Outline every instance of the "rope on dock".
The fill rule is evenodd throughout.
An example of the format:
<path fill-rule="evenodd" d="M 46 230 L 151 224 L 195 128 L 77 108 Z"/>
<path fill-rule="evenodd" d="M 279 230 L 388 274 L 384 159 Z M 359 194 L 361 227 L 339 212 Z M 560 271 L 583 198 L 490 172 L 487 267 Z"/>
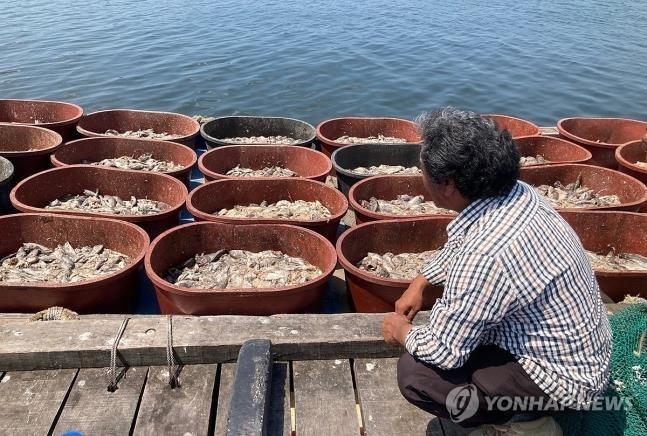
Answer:
<path fill-rule="evenodd" d="M 130 317 L 126 317 L 122 322 L 112 345 L 110 361 L 109 376 L 110 376 L 109 383 L 107 388 L 109 392 L 115 392 L 118 388 L 117 384 L 118 380 L 116 369 L 116 358 L 118 345 L 122 337 L 129 320 L 130 320 Z"/>
<path fill-rule="evenodd" d="M 169 384 L 172 389 L 176 388 L 180 386 L 178 375 L 179 375 L 179 368 L 176 364 L 174 356 L 173 343 L 172 316 L 173 315 L 167 315 L 167 361 L 169 377 Z"/>

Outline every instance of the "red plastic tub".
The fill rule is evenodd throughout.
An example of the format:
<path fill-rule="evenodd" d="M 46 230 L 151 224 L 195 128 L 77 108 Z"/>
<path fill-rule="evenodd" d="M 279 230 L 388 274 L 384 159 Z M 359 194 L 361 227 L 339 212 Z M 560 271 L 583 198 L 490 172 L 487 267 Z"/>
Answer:
<path fill-rule="evenodd" d="M 331 241 L 335 241 L 338 225 L 348 208 L 348 202 L 341 192 L 323 183 L 311 180 L 298 178 L 256 178 L 250 179 L 238 178 L 236 179 L 225 179 L 204 184 L 198 187 L 191 192 L 187 200 L 187 209 L 198 220 L 235 224 L 288 224 L 308 228 L 319 233 Z M 219 216 L 214 214 L 224 208 L 231 208 L 237 205 L 259 204 L 263 201 L 274 203 L 281 200 L 290 200 L 319 201 L 330 210 L 332 215 L 330 219 L 311 221 L 279 219 L 239 218 Z"/>
<path fill-rule="evenodd" d="M 80 106 L 71 103 L 56 101 L 30 100 L 15 99 L 0 99 L 0 122 L 16 123 L 34 125 L 52 130 L 60 134 L 65 142 L 77 137 L 76 125 L 83 114 L 83 110 Z"/>
<path fill-rule="evenodd" d="M 388 137 L 402 138 L 408 143 L 420 142 L 422 139 L 414 122 L 405 119 L 384 117 L 345 117 L 329 119 L 322 122 L 316 127 L 316 138 L 320 142 L 322 150 L 329 158 L 335 150 L 350 144 L 344 144 L 335 142 L 339 137 L 346 136 L 357 137 L 362 138 L 381 135 Z"/>
<path fill-rule="evenodd" d="M 616 169 L 618 165 L 615 156 L 615 150 L 620 145 L 640 139 L 647 134 L 647 122 L 620 118 L 595 118 L 576 117 L 572 118 L 565 118 L 558 121 L 557 126 L 560 135 L 588 149 L 592 154 L 591 164 Z"/>
<path fill-rule="evenodd" d="M 356 264 L 370 252 L 381 254 L 389 252 L 396 254 L 408 252 L 413 253 L 440 249 L 447 240 L 446 226 L 453 219 L 444 217 L 415 219 L 378 221 L 366 223 L 352 228 L 341 235 L 336 244 L 338 259 L 345 271 L 347 285 L 357 312 L 389 312 L 394 310 L 394 304 L 410 284 L 410 281 L 398 280 L 383 278 L 359 269 Z M 430 309 L 435 302 L 428 293 L 423 304 L 423 310 Z M 435 289 L 440 294 L 441 288 Z"/>
<path fill-rule="evenodd" d="M 441 216 L 448 217 L 454 216 L 456 214 L 446 214 L 406 216 L 378 213 L 372 211 L 366 208 L 361 205 L 362 200 L 368 201 L 372 197 L 379 199 L 391 200 L 396 199 L 398 195 L 407 195 L 414 196 L 421 195 L 425 196 L 425 200 L 430 200 L 427 189 L 424 187 L 423 176 L 410 176 L 387 175 L 383 176 L 375 176 L 362 180 L 351 187 L 348 195 L 350 205 L 355 212 L 356 219 L 356 223 L 360 224 L 377 220 L 404 220 L 414 218 L 433 217 L 437 217 Z"/>
<path fill-rule="evenodd" d="M 335 268 L 337 260 L 334 248 L 330 242 L 315 232 L 297 226 L 269 224 L 247 225 L 234 225 L 210 222 L 190 223 L 167 231 L 153 241 L 145 259 L 146 273 L 154 284 L 161 312 L 167 314 L 215 315 L 223 314 L 264 315 L 318 311 L 328 280 Z M 198 253 L 210 253 L 222 249 L 240 249 L 256 252 L 266 250 L 278 250 L 290 256 L 300 257 L 321 269 L 322 275 L 305 284 L 279 288 L 261 289 L 206 290 L 176 286 L 165 280 L 168 269 L 179 264 Z"/>
<path fill-rule="evenodd" d="M 0 282 L 0 312 L 36 312 L 54 306 L 61 306 L 80 313 L 128 313 L 132 311 L 136 300 L 137 286 L 137 271 L 143 260 L 149 244 L 149 237 L 141 228 L 127 222 L 104 218 L 89 218 L 51 214 L 41 214 L 25 213 L 0 217 L 0 227 L 3 231 L 3 236 L 0 240 L 0 258 L 19 249 L 23 242 L 35 242 L 51 248 L 68 241 L 72 246 L 101 245 L 129 256 L 132 261 L 126 267 L 114 273 L 81 282 L 58 284 L 39 284 L 31 283 L 23 285 Z"/>
<path fill-rule="evenodd" d="M 551 185 L 558 180 L 564 185 L 575 182 L 579 174 L 582 174 L 582 184 L 596 191 L 605 193 L 607 195 L 614 194 L 618 195 L 621 205 L 585 208 L 568 208 L 559 210 L 579 211 L 586 210 L 607 210 L 638 211 L 647 200 L 647 187 L 640 181 L 626 174 L 606 168 L 590 165 L 572 164 L 553 165 L 521 168 L 520 180 L 535 186 L 544 184 Z"/>
<path fill-rule="evenodd" d="M 613 247 L 617 253 L 632 253 L 647 256 L 647 242 L 644 237 L 636 237 L 647 233 L 647 215 L 635 213 L 621 212 L 598 211 L 578 212 L 562 211 L 560 213 L 576 232 L 582 242 L 585 249 L 598 253 L 606 253 Z M 647 298 L 647 272 L 633 271 L 594 271 L 601 291 L 608 295 L 613 301 L 618 302 L 622 301 L 626 295 L 637 295 L 643 298 Z"/>
<path fill-rule="evenodd" d="M 123 156 L 132 156 L 137 157 L 143 154 L 150 154 L 154 158 L 160 160 L 171 161 L 183 167 L 182 169 L 163 173 L 176 178 L 188 184 L 191 170 L 197 161 L 197 156 L 194 150 L 184 145 L 169 141 L 159 141 L 140 139 L 98 137 L 94 138 L 87 138 L 69 142 L 58 148 L 51 158 L 52 164 L 56 167 L 84 164 L 98 162 L 104 159 L 117 158 Z"/>
<path fill-rule="evenodd" d="M 647 168 L 637 165 L 637 161 L 647 162 L 647 141 L 639 140 L 624 144 L 616 148 L 615 152 L 615 156 L 619 166 L 620 171 L 637 179 L 646 184 L 647 184 Z"/>
<path fill-rule="evenodd" d="M 0 123 L 0 156 L 4 157 L 11 161 L 14 167 L 14 181 L 19 181 L 33 174 L 46 169 L 50 167 L 49 156 L 62 144 L 62 137 L 54 131 L 39 127 L 23 125 Z"/>
<path fill-rule="evenodd" d="M 529 121 L 523 119 L 505 115 L 493 114 L 487 114 L 482 116 L 493 120 L 498 125 L 500 129 L 504 129 L 508 130 L 512 137 L 515 138 L 523 136 L 540 135 L 540 127 Z"/>
<path fill-rule="evenodd" d="M 522 157 L 528 156 L 533 157 L 540 155 L 544 157 L 548 162 L 541 165 L 551 165 L 563 163 L 587 163 L 591 160 L 592 156 L 588 150 L 572 142 L 563 139 L 547 136 L 538 135 L 528 136 L 517 137 L 514 141 Z"/>
<path fill-rule="evenodd" d="M 303 147 L 280 145 L 232 145 L 216 147 L 203 154 L 198 161 L 198 167 L 208 181 L 239 177 L 225 175 L 227 172 L 238 165 L 256 170 L 267 167 L 278 166 L 289 169 L 297 173 L 299 177 L 324 182 L 332 167 L 330 159 L 322 153 L 309 148 Z"/>
<path fill-rule="evenodd" d="M 115 130 L 121 133 L 128 131 L 136 131 L 150 129 L 157 133 L 165 133 L 179 136 L 171 142 L 178 142 L 191 147 L 195 146 L 195 139 L 200 130 L 200 124 L 191 117 L 181 114 L 166 112 L 125 109 L 115 109 L 94 112 L 83 117 L 77 125 L 77 131 L 82 135 L 88 137 L 114 137 L 105 133 L 108 130 Z"/>
<path fill-rule="evenodd" d="M 182 182 L 168 175 L 144 172 L 122 170 L 85 165 L 78 165 L 52 169 L 34 175 L 24 180 L 14 187 L 10 194 L 10 199 L 14 207 L 23 212 L 43 212 L 67 215 L 74 215 L 112 218 L 137 224 L 146 230 L 152 238 L 165 230 L 178 224 L 180 211 L 185 202 L 188 193 L 187 188 Z M 45 206 L 54 200 L 68 194 L 82 193 L 84 189 L 99 190 L 99 194 L 116 195 L 123 199 L 130 199 L 131 196 L 159 201 L 169 204 L 171 208 L 160 213 L 148 215 L 124 215 L 102 214 L 79 211 L 53 210 L 45 209 Z"/>

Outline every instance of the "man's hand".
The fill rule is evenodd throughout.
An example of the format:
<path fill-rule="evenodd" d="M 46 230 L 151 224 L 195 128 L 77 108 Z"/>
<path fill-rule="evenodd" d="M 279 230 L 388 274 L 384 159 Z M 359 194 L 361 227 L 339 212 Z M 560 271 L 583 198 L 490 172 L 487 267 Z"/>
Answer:
<path fill-rule="evenodd" d="M 404 315 L 408 321 L 412 321 L 417 313 L 420 311 L 423 301 L 423 295 L 425 288 L 430 286 L 429 282 L 422 275 L 418 275 L 412 282 L 395 304 L 395 311 L 397 314 Z"/>
<path fill-rule="evenodd" d="M 395 313 L 390 313 L 385 315 L 382 326 L 382 330 L 383 336 L 386 342 L 392 345 L 404 345 L 406 337 L 412 326 L 409 320 L 403 315 Z"/>

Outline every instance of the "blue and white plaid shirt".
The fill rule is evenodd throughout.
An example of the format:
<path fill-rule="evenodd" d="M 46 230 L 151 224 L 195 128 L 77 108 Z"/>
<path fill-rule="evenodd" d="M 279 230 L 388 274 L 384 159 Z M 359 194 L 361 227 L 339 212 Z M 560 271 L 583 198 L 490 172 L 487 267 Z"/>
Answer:
<path fill-rule="evenodd" d="M 578 237 L 561 216 L 528 185 L 519 181 L 508 195 L 474 201 L 447 226 L 448 241 L 440 252 L 423 268 L 422 273 L 432 284 L 444 284 L 444 293 L 432 308 L 429 325 L 412 328 L 406 339 L 406 348 L 414 357 L 444 369 L 461 367 L 475 348 L 483 344 L 494 344 L 513 354 L 533 381 L 553 399 L 564 406 L 578 408 L 588 403 L 605 389 L 608 380 L 611 345 L 611 331 L 593 271 Z"/>

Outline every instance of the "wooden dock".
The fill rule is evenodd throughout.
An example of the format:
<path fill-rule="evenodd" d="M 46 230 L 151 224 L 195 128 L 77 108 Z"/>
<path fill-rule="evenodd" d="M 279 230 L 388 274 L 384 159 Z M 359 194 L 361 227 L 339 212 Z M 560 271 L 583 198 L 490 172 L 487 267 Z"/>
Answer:
<path fill-rule="evenodd" d="M 266 317 L 231 316 L 85 315 L 79 320 L 30 322 L 27 314 L 0 314 L 0 396 L 4 401 L 0 411 L 0 434 L 57 435 L 74 430 L 86 435 L 169 434 L 192 435 L 266 435 L 466 435 L 466 431 L 448 421 L 437 419 L 408 404 L 400 395 L 396 380 L 397 358 L 404 350 L 386 344 L 381 337 L 382 314 L 337 313 L 330 314 L 277 315 Z M 240 353 L 243 345 L 259 341 L 268 345 L 266 356 Z M 117 389 L 112 392 L 108 390 L 112 353 L 118 378 Z M 417 324 L 426 322 L 429 313 L 421 312 L 416 319 Z M 170 387 L 171 374 L 178 374 L 179 386 Z M 620 306 L 608 303 L 607 308 L 611 314 Z M 169 349 L 177 367 L 169 367 Z"/>
<path fill-rule="evenodd" d="M 381 314 L 279 315 L 267 317 L 222 316 L 210 317 L 135 315 L 129 318 L 116 348 L 117 390 L 109 392 L 110 358 L 116 336 L 127 315 L 89 315 L 73 321 L 47 321 L 29 322 L 24 315 L 0 315 L 0 397 L 5 400 L 0 412 L 0 434 L 60 434 L 74 430 L 86 435 L 122 434 L 237 435 L 424 435 L 465 434 L 456 427 L 423 412 L 407 403 L 400 395 L 396 379 L 397 357 L 403 350 L 384 344 L 380 334 Z M 243 344 L 267 344 L 267 377 L 259 364 L 265 360 L 259 355 L 240 352 Z M 170 372 L 178 375 L 179 387 L 171 388 L 167 352 L 170 345 L 177 368 Z M 418 317 L 422 323 L 428 316 L 422 312 Z M 172 325 L 172 336 L 168 335 L 169 321 Z"/>

